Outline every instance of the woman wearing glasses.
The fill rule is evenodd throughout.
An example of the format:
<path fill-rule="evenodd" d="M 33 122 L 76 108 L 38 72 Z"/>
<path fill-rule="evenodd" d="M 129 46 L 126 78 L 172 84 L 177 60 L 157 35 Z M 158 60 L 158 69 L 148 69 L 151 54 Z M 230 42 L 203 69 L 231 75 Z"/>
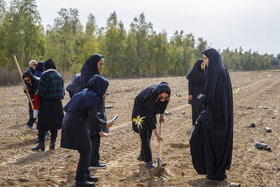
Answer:
<path fill-rule="evenodd" d="M 156 115 L 160 113 L 159 123 L 164 122 L 164 112 L 168 104 L 171 92 L 171 90 L 167 82 L 162 82 L 159 84 L 155 84 L 148 87 L 141 91 L 136 97 L 134 101 L 134 105 L 132 115 L 132 119 L 137 118 L 139 115 L 143 120 L 141 127 L 138 127 L 134 121 L 132 124 L 133 130 L 138 133 L 140 132 L 141 139 L 142 143 L 141 148 L 141 153 L 137 160 L 146 162 L 148 168 L 152 168 L 155 167 L 152 158 L 152 154 L 150 144 L 150 140 L 153 131 L 156 136 L 158 141 L 162 141 L 163 140 L 158 133 L 156 127 L 157 122 L 156 119 Z"/>
<path fill-rule="evenodd" d="M 22 77 L 26 85 L 25 89 L 24 87 L 24 92 L 28 91 L 32 101 L 33 103 L 33 95 L 35 94 L 38 87 L 38 84 L 39 80 L 35 78 L 31 72 L 27 71 L 23 73 Z M 29 103 L 29 119 L 25 127 L 32 130 L 36 130 L 33 128 L 33 124 L 34 124 L 36 120 L 37 119 L 33 118 L 33 110 L 31 106 L 31 103 Z"/>

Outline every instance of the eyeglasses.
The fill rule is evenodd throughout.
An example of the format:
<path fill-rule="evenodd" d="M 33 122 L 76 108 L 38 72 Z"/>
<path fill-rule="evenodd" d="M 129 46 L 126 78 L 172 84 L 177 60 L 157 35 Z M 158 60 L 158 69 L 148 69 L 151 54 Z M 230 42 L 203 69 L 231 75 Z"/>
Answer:
<path fill-rule="evenodd" d="M 27 78 L 29 79 L 24 79 L 25 82 L 31 82 L 31 79 Z"/>
<path fill-rule="evenodd" d="M 161 95 L 157 98 L 161 100 L 164 99 L 165 101 L 169 101 L 170 99 L 170 97 L 169 96 L 165 97 L 164 97 Z"/>

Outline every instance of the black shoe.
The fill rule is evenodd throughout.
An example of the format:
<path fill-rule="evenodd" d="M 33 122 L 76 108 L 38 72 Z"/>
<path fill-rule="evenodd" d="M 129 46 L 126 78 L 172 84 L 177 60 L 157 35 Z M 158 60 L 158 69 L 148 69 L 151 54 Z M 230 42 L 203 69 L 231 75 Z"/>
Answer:
<path fill-rule="evenodd" d="M 90 182 L 97 182 L 99 180 L 98 177 L 97 177 L 90 175 L 86 175 L 85 179 L 89 181 Z"/>
<path fill-rule="evenodd" d="M 43 150 L 44 152 L 45 148 L 44 142 L 39 142 L 39 144 L 37 146 L 32 148 L 32 151 L 39 151 L 41 149 L 42 152 Z"/>
<path fill-rule="evenodd" d="M 108 166 L 107 165 L 107 163 L 105 162 L 98 162 L 102 165 Z"/>
<path fill-rule="evenodd" d="M 155 167 L 155 165 L 153 161 L 151 161 L 147 163 L 147 168 L 149 168 L 150 169 Z"/>
<path fill-rule="evenodd" d="M 144 161 L 145 163 L 144 156 L 140 155 L 139 155 L 137 159 L 139 161 Z"/>
<path fill-rule="evenodd" d="M 99 162 L 95 164 L 91 164 L 89 167 L 89 170 L 98 169 L 104 169 L 108 166 L 103 164 Z"/>
<path fill-rule="evenodd" d="M 94 182 L 90 182 L 85 180 L 86 181 L 76 181 L 75 186 L 76 187 L 81 187 L 86 186 L 91 187 L 95 187 L 95 186 Z"/>
<path fill-rule="evenodd" d="M 54 150 L 55 148 L 55 143 L 56 141 L 55 140 L 51 140 L 49 149 Z"/>

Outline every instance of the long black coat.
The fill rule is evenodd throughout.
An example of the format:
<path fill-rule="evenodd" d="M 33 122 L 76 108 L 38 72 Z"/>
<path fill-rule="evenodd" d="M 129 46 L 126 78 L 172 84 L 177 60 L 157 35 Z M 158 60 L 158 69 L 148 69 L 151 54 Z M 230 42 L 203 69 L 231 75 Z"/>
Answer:
<path fill-rule="evenodd" d="M 207 174 L 208 179 L 217 180 L 223 180 L 226 168 L 228 171 L 230 168 L 232 157 L 233 131 L 233 102 L 231 82 L 228 72 L 221 56 L 215 49 L 209 49 L 202 52 L 208 57 L 209 61 L 207 72 L 207 77 L 205 87 L 206 94 L 205 99 L 206 111 L 202 113 L 194 130 L 190 141 L 192 158 L 193 164 L 198 173 L 203 174 Z"/>
<path fill-rule="evenodd" d="M 164 90 L 167 90 L 171 95 L 171 90 L 167 82 L 162 82 L 159 84 L 155 84 L 148 87 L 141 91 L 136 97 L 134 101 L 134 104 L 132 114 L 132 119 L 137 118 L 138 114 L 141 117 L 145 117 L 142 125 L 149 125 L 152 129 L 156 129 L 156 115 L 159 114 L 164 114 L 164 112 L 167 106 L 169 101 L 167 101 L 161 102 L 161 101 L 157 99 L 159 94 Z M 139 132 L 137 127 L 133 122 L 132 127 L 135 132 Z"/>
<path fill-rule="evenodd" d="M 189 90 L 189 95 L 192 95 L 192 100 L 189 101 L 189 104 L 203 105 L 202 104 L 197 98 L 198 95 L 201 94 L 205 93 L 204 88 L 205 83 L 206 79 L 206 75 L 205 71 L 201 70 L 201 65 L 203 61 L 204 60 L 200 59 L 194 64 L 193 68 L 188 75 L 187 78 L 189 80 L 188 84 Z"/>
<path fill-rule="evenodd" d="M 63 120 L 61 139 L 61 147 L 78 150 L 88 149 L 92 148 L 91 147 L 89 132 L 87 124 L 96 130 L 94 131 L 98 133 L 101 131 L 100 125 L 106 125 L 107 122 L 99 118 L 97 110 L 101 103 L 103 99 L 102 97 L 108 87 L 109 83 L 106 79 L 96 74 L 92 79 L 89 80 L 86 86 L 87 88 L 73 96 L 64 108 L 65 111 L 67 112 Z"/>
<path fill-rule="evenodd" d="M 106 121 L 104 121 L 98 117 L 97 108 L 95 107 L 88 107 L 86 108 L 80 109 L 75 111 L 67 112 L 63 120 L 61 134 L 61 147 L 70 149 L 79 150 L 88 149 L 91 147 L 90 138 L 90 133 L 86 121 L 88 121 L 88 123 L 92 125 L 91 128 L 94 128 L 97 133 L 101 132 L 100 125 L 106 125 Z"/>

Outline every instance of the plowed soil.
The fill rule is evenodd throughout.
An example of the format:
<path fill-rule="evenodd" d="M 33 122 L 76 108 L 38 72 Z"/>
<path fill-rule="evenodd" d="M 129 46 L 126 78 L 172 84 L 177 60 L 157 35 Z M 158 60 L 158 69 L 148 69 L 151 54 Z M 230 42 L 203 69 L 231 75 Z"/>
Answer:
<path fill-rule="evenodd" d="M 280 89 L 280 70 L 276 71 L 238 72 L 230 72 L 234 94 L 234 134 L 233 157 L 231 169 L 227 171 L 228 181 L 220 183 L 216 183 L 205 179 L 205 175 L 198 175 L 192 165 L 190 151 L 188 144 L 192 131 L 191 116 L 191 106 L 187 104 L 188 92 L 188 84 L 185 77 L 176 77 L 133 79 L 111 79 L 109 89 L 110 94 L 106 99 L 106 104 L 114 107 L 106 110 L 109 119 L 118 113 L 119 117 L 110 131 L 114 135 L 109 138 L 102 138 L 100 151 L 101 161 L 105 161 L 108 165 L 107 169 L 92 170 L 91 174 L 99 177 L 100 181 L 95 184 L 99 186 L 228 186 L 228 182 L 239 183 L 243 186 L 262 186 L 275 187 L 280 186 Z M 28 102 L 21 85 L 0 87 L 0 186 L 74 186 L 76 169 L 79 156 L 77 151 L 60 148 L 60 130 L 59 132 L 55 151 L 49 150 L 49 140 L 45 141 L 47 149 L 43 152 L 34 152 L 30 149 L 36 145 L 36 137 L 37 131 L 26 130 L 24 126 L 28 119 Z M 154 177 L 154 170 L 148 170 L 143 162 L 136 161 L 140 151 L 140 136 L 131 130 L 131 113 L 135 96 L 144 88 L 150 85 L 162 81 L 168 81 L 172 90 L 171 100 L 166 111 L 171 112 L 171 116 L 166 114 L 163 126 L 163 143 L 162 162 L 167 163 L 166 174 L 162 178 Z M 153 160 L 157 161 L 158 143 L 153 134 L 152 141 Z M 273 151 L 258 150 L 254 146 L 255 142 L 267 143 Z M 272 133 L 265 132 L 265 127 L 271 127 Z M 68 94 L 63 101 L 64 106 L 69 100 Z M 250 123 L 256 123 L 256 128 L 249 128 Z"/>

